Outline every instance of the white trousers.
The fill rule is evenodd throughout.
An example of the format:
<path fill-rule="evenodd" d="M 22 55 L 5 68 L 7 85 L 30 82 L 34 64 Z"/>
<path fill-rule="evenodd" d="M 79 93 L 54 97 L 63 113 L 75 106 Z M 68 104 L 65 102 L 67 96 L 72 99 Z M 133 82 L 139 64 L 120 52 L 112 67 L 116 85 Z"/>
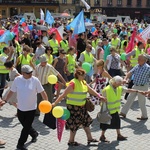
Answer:
<path fill-rule="evenodd" d="M 121 111 L 123 114 L 127 114 L 127 112 L 128 112 L 136 97 L 137 95 L 138 97 L 138 101 L 142 114 L 142 116 L 140 117 L 147 118 L 147 114 L 146 103 L 146 97 L 143 95 L 139 93 L 137 93 L 133 92 L 135 93 L 130 93 L 127 99 L 127 101 L 125 105 L 123 106 Z M 148 85 L 142 86 L 137 86 L 135 85 L 131 88 L 134 89 L 143 91 L 147 91 L 148 89 Z"/>

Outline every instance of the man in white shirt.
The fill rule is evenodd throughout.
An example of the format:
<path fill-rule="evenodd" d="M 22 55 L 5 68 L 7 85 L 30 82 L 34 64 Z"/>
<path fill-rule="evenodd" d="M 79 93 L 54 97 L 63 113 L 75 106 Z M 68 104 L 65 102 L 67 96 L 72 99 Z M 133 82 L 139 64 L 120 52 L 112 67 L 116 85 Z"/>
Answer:
<path fill-rule="evenodd" d="M 48 100 L 48 99 L 47 95 L 42 86 L 40 82 L 37 77 L 32 76 L 33 69 L 28 65 L 24 65 L 21 69 L 22 73 L 22 75 L 15 78 L 15 79 L 11 87 L 10 91 L 7 96 L 4 100 L 6 102 L 12 96 L 14 92 L 17 92 L 17 98 L 18 102 L 17 106 L 18 108 L 17 115 L 18 113 L 18 118 L 23 127 L 19 140 L 18 139 L 17 149 L 22 150 L 27 150 L 24 145 L 24 144 L 27 140 L 29 134 L 32 138 L 31 142 L 36 142 L 38 134 L 38 132 L 33 129 L 32 125 L 34 118 L 35 113 L 37 106 L 37 93 L 40 93 L 43 99 L 44 100 Z"/>

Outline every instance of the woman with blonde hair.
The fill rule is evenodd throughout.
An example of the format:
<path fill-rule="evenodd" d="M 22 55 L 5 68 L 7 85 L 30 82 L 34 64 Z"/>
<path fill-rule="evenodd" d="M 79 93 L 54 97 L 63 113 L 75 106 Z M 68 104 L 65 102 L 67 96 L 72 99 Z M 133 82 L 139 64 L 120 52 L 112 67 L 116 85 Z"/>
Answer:
<path fill-rule="evenodd" d="M 96 76 L 92 82 L 91 81 L 90 85 L 94 83 L 95 83 L 94 88 L 96 91 L 96 92 L 101 93 L 102 93 L 102 91 L 106 86 L 107 82 L 107 78 L 110 79 L 112 78 L 109 74 L 104 68 L 104 61 L 105 60 L 101 59 L 96 62 L 97 72 Z M 93 103 L 93 104 L 97 105 L 95 104 L 100 104 L 100 99 L 98 97 L 92 96 L 91 95 L 91 99 Z"/>
<path fill-rule="evenodd" d="M 88 113 L 85 106 L 87 95 L 87 93 L 98 97 L 103 101 L 107 100 L 104 97 L 100 96 L 100 94 L 95 91 L 88 85 L 84 79 L 86 74 L 86 72 L 81 68 L 77 68 L 74 75 L 75 78 L 71 80 L 68 86 L 65 90 L 56 100 L 53 104 L 53 107 L 57 105 L 64 97 L 67 97 L 66 105 L 67 103 L 67 108 L 70 112 L 70 118 L 67 120 L 66 125 L 70 130 L 70 135 L 68 143 L 69 146 L 77 146 L 80 144 L 76 142 L 75 141 L 75 136 L 77 131 L 82 124 L 87 137 L 87 144 L 90 144 L 94 142 L 99 142 L 93 138 L 89 127 L 92 122 L 92 119 Z"/>

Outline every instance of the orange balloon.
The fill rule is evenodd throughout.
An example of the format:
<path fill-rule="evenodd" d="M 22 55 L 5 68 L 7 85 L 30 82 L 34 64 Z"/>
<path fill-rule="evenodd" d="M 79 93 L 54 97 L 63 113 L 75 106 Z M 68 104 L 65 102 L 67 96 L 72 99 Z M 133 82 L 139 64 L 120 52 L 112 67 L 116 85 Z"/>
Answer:
<path fill-rule="evenodd" d="M 49 113 L 50 112 L 52 108 L 52 104 L 48 101 L 46 100 L 44 100 L 40 102 L 39 106 L 39 110 L 43 113 Z"/>

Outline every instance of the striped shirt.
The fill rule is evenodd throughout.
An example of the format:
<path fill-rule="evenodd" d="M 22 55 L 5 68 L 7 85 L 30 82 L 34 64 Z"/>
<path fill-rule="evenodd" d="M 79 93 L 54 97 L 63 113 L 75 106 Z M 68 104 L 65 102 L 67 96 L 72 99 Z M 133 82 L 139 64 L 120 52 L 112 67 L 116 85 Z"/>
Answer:
<path fill-rule="evenodd" d="M 145 64 L 141 66 L 139 65 L 137 65 L 131 70 L 130 71 L 131 74 L 134 75 L 134 80 L 133 81 L 134 85 L 140 86 L 143 85 L 141 86 L 148 84 L 150 75 L 150 67 L 146 62 Z"/>
<path fill-rule="evenodd" d="M 48 84 L 48 77 L 49 75 L 53 75 L 57 76 L 59 74 L 57 70 L 51 65 L 50 64 L 46 64 L 46 66 L 42 67 L 40 64 L 36 66 L 35 71 L 35 75 L 40 81 L 42 85 Z"/>

